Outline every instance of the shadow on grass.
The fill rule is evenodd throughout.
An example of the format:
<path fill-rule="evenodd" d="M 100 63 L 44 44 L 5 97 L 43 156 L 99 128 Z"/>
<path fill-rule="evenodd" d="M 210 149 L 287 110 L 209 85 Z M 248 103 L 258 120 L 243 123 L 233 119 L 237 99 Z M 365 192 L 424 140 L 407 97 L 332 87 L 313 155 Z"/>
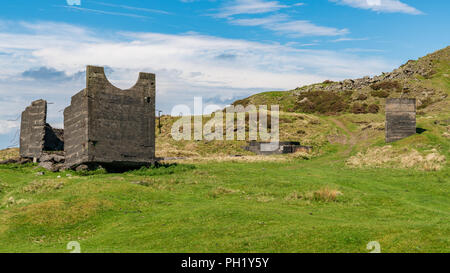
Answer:
<path fill-rule="evenodd" d="M 420 128 L 416 128 L 416 132 L 417 134 L 421 134 L 427 131 L 426 129 Z"/>
<path fill-rule="evenodd" d="M 185 164 L 181 164 L 174 163 L 170 164 L 157 164 L 154 166 L 147 167 L 143 167 L 139 169 L 126 172 L 126 173 L 136 175 L 147 176 L 151 176 L 164 175 L 184 172 L 189 171 L 195 169 L 195 165 Z"/>
<path fill-rule="evenodd" d="M 106 174 L 113 173 L 130 174 L 142 176 L 149 176 L 164 175 L 178 173 L 187 171 L 195 169 L 195 165 L 182 164 L 180 165 L 176 163 L 168 164 L 155 163 L 157 164 L 150 166 L 145 166 L 138 168 L 120 168 L 122 169 L 108 167 L 104 168 L 98 165 L 97 168 L 89 169 L 91 170 L 74 171 L 74 175 L 75 174 L 82 176 L 86 176 Z"/>

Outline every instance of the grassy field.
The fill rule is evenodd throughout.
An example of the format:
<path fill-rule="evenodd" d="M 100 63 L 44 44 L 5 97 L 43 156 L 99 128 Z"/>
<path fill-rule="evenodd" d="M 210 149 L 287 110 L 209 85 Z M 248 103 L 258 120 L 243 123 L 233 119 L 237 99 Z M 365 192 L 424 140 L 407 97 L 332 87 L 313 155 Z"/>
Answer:
<path fill-rule="evenodd" d="M 281 115 L 281 137 L 289 140 L 301 127 L 305 132 L 301 140 L 316 146 L 312 155 L 251 156 L 240 148 L 245 142 L 188 141 L 176 143 L 167 135 L 172 119 L 166 118 L 162 132 L 157 138 L 158 156 L 188 156 L 189 159 L 176 161 L 177 165 L 118 174 L 110 174 L 99 171 L 79 173 L 71 171 L 51 173 L 32 165 L 0 165 L 0 252 L 67 252 L 67 242 L 78 241 L 83 252 L 368 252 L 365 245 L 372 241 L 379 241 L 382 252 L 450 252 L 450 164 L 448 160 L 450 152 L 448 99 L 427 108 L 427 114 L 418 117 L 418 126 L 423 132 L 389 145 L 384 144 L 383 114 L 325 116 L 285 113 Z M 17 148 L 0 151 L 1 159 L 17 156 Z M 237 154 L 244 155 L 240 157 L 229 157 Z"/>
<path fill-rule="evenodd" d="M 238 160 L 230 161 L 172 165 L 161 168 L 119 174 L 63 172 L 38 176 L 36 166 L 0 165 L 0 194 L 2 202 L 0 218 L 0 252 L 68 252 L 65 247 L 69 241 L 79 241 L 82 252 L 368 252 L 365 245 L 371 241 L 379 241 L 383 252 L 450 252 L 450 172 L 448 166 L 436 172 L 379 168 L 354 169 L 346 166 L 340 155 L 346 147 L 339 145 L 331 145 L 329 154 L 308 160 L 283 157 L 279 162 L 247 162 Z"/>
<path fill-rule="evenodd" d="M 52 173 L 39 168 L 35 165 L 0 165 L 0 252 L 67 252 L 67 242 L 78 241 L 83 252 L 368 252 L 365 245 L 372 241 L 379 241 L 382 252 L 450 252 L 450 164 L 448 160 L 450 153 L 449 99 L 426 108 L 426 114 L 418 116 L 417 123 L 421 133 L 389 145 L 384 143 L 383 114 L 324 116 L 289 113 L 282 113 L 280 127 L 282 139 L 290 139 L 302 128 L 302 142 L 314 145 L 315 153 L 272 156 L 252 156 L 240 148 L 246 142 L 188 141 L 176 143 L 168 135 L 172 119 L 166 117 L 162 131 L 157 138 L 157 152 L 159 156 L 188 156 L 188 159 L 175 161 L 177 165 L 118 174 L 99 171 L 78 173 L 71 171 Z M 17 156 L 17 148 L 0 151 L 1 159 Z"/>

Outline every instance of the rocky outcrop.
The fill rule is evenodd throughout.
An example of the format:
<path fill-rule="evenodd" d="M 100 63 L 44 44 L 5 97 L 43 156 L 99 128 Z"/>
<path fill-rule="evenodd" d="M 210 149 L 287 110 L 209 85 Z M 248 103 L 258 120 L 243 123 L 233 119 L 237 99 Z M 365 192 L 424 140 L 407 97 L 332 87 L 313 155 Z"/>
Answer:
<path fill-rule="evenodd" d="M 45 151 L 39 159 L 39 166 L 40 166 L 48 170 L 53 172 L 57 172 L 61 170 L 65 170 L 65 157 L 63 152 L 55 153 L 45 153 Z"/>
<path fill-rule="evenodd" d="M 36 162 L 39 166 L 44 168 L 50 171 L 55 172 L 66 170 L 65 164 L 65 157 L 63 151 L 51 152 L 47 152 L 43 151 L 39 158 L 35 158 Z M 16 157 L 0 161 L 0 165 L 7 164 L 22 164 L 33 163 L 33 159 L 26 157 Z"/>
<path fill-rule="evenodd" d="M 407 80 L 416 80 L 418 76 L 427 79 L 433 76 L 436 72 L 435 70 L 436 60 L 447 62 L 450 62 L 450 47 L 446 48 L 426 56 L 417 60 L 410 60 L 398 68 L 391 72 L 372 77 L 367 76 L 365 77 L 353 80 L 349 79 L 338 82 L 333 82 L 328 80 L 320 84 L 316 84 L 300 87 L 294 90 L 296 93 L 312 91 L 355 91 L 360 90 L 381 82 L 390 81 L 398 81 L 403 83 Z M 404 90 L 409 91 L 410 86 L 403 84 Z"/>
<path fill-rule="evenodd" d="M 18 157 L 20 158 L 13 158 L 0 161 L 0 165 L 7 164 L 22 164 L 31 163 L 32 161 L 31 159 L 27 158 L 22 158 Z"/>

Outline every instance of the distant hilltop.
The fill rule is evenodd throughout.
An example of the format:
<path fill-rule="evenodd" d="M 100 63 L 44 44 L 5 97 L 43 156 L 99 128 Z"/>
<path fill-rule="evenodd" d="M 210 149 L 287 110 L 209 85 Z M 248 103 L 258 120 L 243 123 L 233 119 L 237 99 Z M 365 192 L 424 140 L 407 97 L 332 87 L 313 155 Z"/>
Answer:
<path fill-rule="evenodd" d="M 350 113 L 377 113 L 384 110 L 384 98 L 412 97 L 417 99 L 417 106 L 419 110 L 448 98 L 450 91 L 450 46 L 416 60 L 411 60 L 394 71 L 373 77 L 365 77 L 353 80 L 349 79 L 337 82 L 327 80 L 321 83 L 300 87 L 290 91 L 263 92 L 235 102 L 232 105 L 240 104 L 245 106 L 251 104 L 280 105 L 280 109 L 285 112 L 295 112 L 329 114 Z"/>

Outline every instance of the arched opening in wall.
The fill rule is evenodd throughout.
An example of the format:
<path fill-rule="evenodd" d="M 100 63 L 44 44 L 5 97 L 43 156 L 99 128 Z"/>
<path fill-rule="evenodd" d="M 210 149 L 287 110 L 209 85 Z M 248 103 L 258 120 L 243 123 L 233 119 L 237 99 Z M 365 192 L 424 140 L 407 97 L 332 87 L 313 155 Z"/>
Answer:
<path fill-rule="evenodd" d="M 118 71 L 111 67 L 106 66 L 104 69 L 105 74 L 108 81 L 114 86 L 123 90 L 125 90 L 129 89 L 135 85 L 136 83 L 136 71 L 126 70 L 122 70 Z"/>

